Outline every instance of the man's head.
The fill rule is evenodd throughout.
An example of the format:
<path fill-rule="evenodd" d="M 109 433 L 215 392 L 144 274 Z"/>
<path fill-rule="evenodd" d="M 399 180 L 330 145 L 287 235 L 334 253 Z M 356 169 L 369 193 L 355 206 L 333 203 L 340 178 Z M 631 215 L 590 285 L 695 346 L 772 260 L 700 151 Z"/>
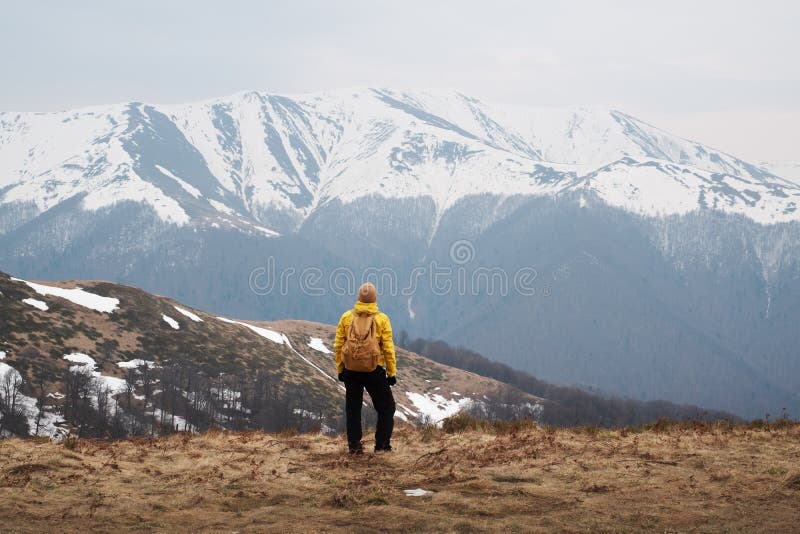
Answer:
<path fill-rule="evenodd" d="M 375 287 L 372 283 L 367 282 L 363 284 L 359 287 L 358 294 L 358 301 L 365 303 L 375 303 L 377 299 L 377 291 Z"/>

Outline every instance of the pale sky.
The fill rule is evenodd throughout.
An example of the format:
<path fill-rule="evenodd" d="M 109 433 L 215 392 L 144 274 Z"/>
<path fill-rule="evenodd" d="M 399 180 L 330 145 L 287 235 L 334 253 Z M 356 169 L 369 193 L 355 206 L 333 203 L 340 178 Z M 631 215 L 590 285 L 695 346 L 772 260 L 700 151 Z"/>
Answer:
<path fill-rule="evenodd" d="M 800 1 L 585 1 L 369 1 L 134 1 L 0 1 L 0 74 L 0 110 L 44 111 L 134 100 L 158 103 L 186 102 L 253 89 L 276 93 L 300 93 L 357 86 L 456 90 L 491 102 L 536 106 L 593 105 L 617 108 L 677 134 L 754 161 L 767 160 L 800 161 Z"/>

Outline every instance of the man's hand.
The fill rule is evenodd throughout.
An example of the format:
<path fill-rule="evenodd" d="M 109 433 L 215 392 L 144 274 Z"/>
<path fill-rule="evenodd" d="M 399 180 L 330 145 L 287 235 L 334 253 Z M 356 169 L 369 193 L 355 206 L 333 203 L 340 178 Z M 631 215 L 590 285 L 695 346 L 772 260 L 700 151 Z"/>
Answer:
<path fill-rule="evenodd" d="M 345 382 L 347 370 L 341 371 L 343 372 L 338 373 L 338 380 L 341 382 Z"/>
<path fill-rule="evenodd" d="M 387 377 L 387 381 L 390 387 L 391 386 L 395 386 L 397 382 L 397 380 L 396 375 L 394 376 Z"/>

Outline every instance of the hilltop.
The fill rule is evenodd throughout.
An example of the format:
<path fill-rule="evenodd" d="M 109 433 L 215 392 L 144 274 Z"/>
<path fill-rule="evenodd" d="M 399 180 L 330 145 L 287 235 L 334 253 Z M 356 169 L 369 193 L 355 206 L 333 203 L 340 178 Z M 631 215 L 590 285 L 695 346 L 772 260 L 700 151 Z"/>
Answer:
<path fill-rule="evenodd" d="M 663 423 L 647 429 L 599 430 L 593 427 L 561 429 L 531 425 L 495 425 L 469 430 L 470 421 L 459 418 L 445 424 L 445 429 L 400 429 L 394 441 L 396 453 L 349 457 L 343 439 L 320 435 L 212 432 L 110 442 L 71 439 L 59 445 L 46 440 L 0 440 L 0 522 L 6 532 L 155 530 L 159 531 L 414 532 L 697 531 L 793 531 L 800 520 L 800 426 L 788 423 L 746 426 L 691 424 L 674 426 Z M 406 496 L 405 490 L 420 490 L 420 496 Z"/>

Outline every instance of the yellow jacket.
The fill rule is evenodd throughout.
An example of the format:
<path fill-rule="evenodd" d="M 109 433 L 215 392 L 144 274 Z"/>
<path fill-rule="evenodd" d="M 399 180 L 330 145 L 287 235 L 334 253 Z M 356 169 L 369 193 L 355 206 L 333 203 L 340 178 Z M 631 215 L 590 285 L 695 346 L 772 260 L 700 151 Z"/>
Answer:
<path fill-rule="evenodd" d="M 377 339 L 382 353 L 378 363 L 386 369 L 387 376 L 396 376 L 396 361 L 390 321 L 387 315 L 379 311 L 376 303 L 366 303 L 358 301 L 352 310 L 348 310 L 341 316 L 337 328 L 334 345 L 335 363 L 339 373 L 345 370 L 341 352 L 353 320 L 353 312 L 374 314 L 374 322 Z"/>

